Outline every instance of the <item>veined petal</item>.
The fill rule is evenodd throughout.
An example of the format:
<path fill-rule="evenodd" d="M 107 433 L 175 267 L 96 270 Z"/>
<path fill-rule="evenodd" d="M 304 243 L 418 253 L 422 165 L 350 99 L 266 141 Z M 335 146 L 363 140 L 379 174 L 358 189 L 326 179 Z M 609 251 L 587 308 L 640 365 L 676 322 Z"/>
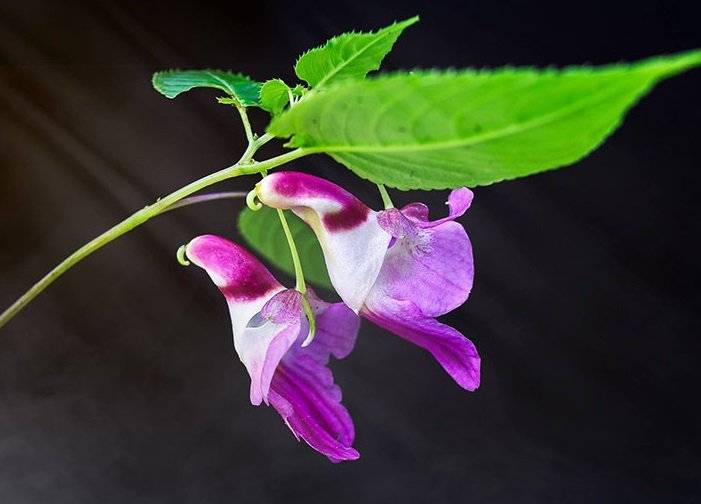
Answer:
<path fill-rule="evenodd" d="M 458 223 L 449 221 L 433 227 L 420 227 L 412 220 L 404 216 L 404 210 L 391 209 L 378 213 L 378 220 L 396 239 L 387 252 L 383 265 L 369 296 L 376 297 L 386 296 L 395 299 L 413 302 L 425 316 L 434 317 L 448 312 L 464 303 L 468 297 L 473 283 L 474 269 L 471 243 L 463 227 Z"/>
<path fill-rule="evenodd" d="M 344 189 L 324 179 L 303 173 L 286 171 L 274 173 L 265 177 L 256 187 L 261 202 L 274 208 L 291 209 L 313 229 L 321 245 L 332 284 L 345 303 L 357 313 L 360 309 L 378 274 L 391 237 L 377 222 L 377 214 Z"/>
<path fill-rule="evenodd" d="M 417 306 L 408 301 L 400 301 L 389 298 L 375 298 L 371 296 L 361 314 L 375 324 L 429 351 L 454 380 L 463 388 L 472 391 L 478 388 L 480 381 L 480 358 L 473 343 L 452 327 L 441 323 L 430 317 L 426 317 Z"/>
<path fill-rule="evenodd" d="M 360 318 L 343 303 L 327 303 L 317 297 L 313 291 L 309 288 L 307 295 L 317 322 L 317 336 L 314 341 L 314 345 L 299 349 L 311 355 L 321 364 L 326 364 L 329 359 L 329 355 L 333 355 L 336 359 L 342 359 L 348 356 L 354 348 L 360 325 Z"/>
<path fill-rule="evenodd" d="M 327 368 L 320 366 L 310 359 L 306 358 L 298 361 L 293 365 L 281 364 L 274 377 L 269 395 L 270 404 L 276 409 L 296 437 L 302 439 L 314 449 L 323 454 L 333 461 L 352 460 L 359 458 L 359 453 L 351 446 L 354 434 L 352 419 L 344 406 L 334 396 L 333 378 Z"/>
<path fill-rule="evenodd" d="M 357 459 L 360 455 L 352 446 L 355 434 L 352 420 L 347 410 L 341 403 L 341 390 L 334 382 L 332 374 L 327 365 L 330 355 L 340 358 L 345 357 L 352 349 L 355 342 L 359 325 L 359 317 L 342 303 L 328 304 L 310 294 L 310 302 L 317 318 L 317 334 L 311 345 L 302 348 L 298 342 L 289 350 L 280 363 L 273 378 L 269 395 L 270 404 L 275 408 L 298 439 L 302 439 L 316 450 L 324 454 L 334 462 Z"/>

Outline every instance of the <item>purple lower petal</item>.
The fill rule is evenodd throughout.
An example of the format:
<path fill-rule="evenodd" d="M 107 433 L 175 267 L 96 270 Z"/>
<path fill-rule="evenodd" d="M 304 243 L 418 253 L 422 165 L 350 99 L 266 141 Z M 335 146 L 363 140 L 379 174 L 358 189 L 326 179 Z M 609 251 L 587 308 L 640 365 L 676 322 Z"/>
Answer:
<path fill-rule="evenodd" d="M 335 384 L 331 370 L 327 366 L 330 354 L 342 359 L 352 351 L 356 339 L 360 321 L 359 317 L 343 303 L 330 304 L 320 300 L 310 290 L 308 296 L 317 321 L 317 335 L 309 346 L 301 347 L 298 341 L 286 354 L 275 372 L 268 397 L 269 402 L 279 413 L 296 436 L 306 441 L 311 447 L 325 455 L 334 462 L 357 459 L 360 455 L 352 446 L 355 434 L 352 420 L 347 410 L 341 403 L 342 396 L 341 389 Z"/>
<path fill-rule="evenodd" d="M 307 294 L 316 317 L 317 333 L 313 344 L 305 348 L 294 351 L 304 352 L 315 357 L 319 363 L 324 364 L 328 363 L 329 355 L 333 355 L 337 359 L 342 359 L 350 354 L 355 344 L 360 324 L 360 318 L 343 303 L 330 304 L 321 300 L 310 290 Z"/>
<path fill-rule="evenodd" d="M 386 298 L 372 306 L 366 306 L 361 313 L 367 319 L 381 327 L 429 351 L 454 380 L 462 387 L 470 391 L 477 389 L 480 382 L 480 358 L 473 343 L 452 327 L 441 323 L 432 318 L 424 316 L 419 308 L 412 303 Z"/>
<path fill-rule="evenodd" d="M 268 398 L 270 403 L 279 413 L 296 436 L 304 440 L 313 448 L 333 461 L 352 460 L 359 458 L 359 454 L 352 446 L 355 434 L 352 420 L 347 410 L 341 403 L 341 392 L 339 387 L 334 384 L 331 371 L 308 355 L 301 355 L 291 361 L 287 359 L 279 365 L 272 382 Z"/>

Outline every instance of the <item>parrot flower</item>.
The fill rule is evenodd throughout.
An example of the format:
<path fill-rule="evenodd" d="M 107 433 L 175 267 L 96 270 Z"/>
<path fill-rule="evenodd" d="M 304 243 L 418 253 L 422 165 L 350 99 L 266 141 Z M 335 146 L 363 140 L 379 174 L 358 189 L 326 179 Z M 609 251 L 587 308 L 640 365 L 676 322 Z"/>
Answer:
<path fill-rule="evenodd" d="M 295 290 L 284 288 L 255 257 L 242 247 L 221 237 L 205 235 L 194 239 L 184 248 L 187 258 L 204 269 L 225 297 L 230 312 L 235 350 L 251 377 L 250 398 L 253 405 L 269 404 L 279 413 L 294 435 L 333 461 L 358 459 L 359 454 L 352 446 L 355 434 L 352 420 L 347 410 L 341 403 L 341 390 L 334 382 L 331 371 L 327 366 L 330 354 L 339 359 L 346 357 L 353 349 L 359 326 L 359 318 L 344 303 L 329 304 L 319 299 L 310 291 L 306 293 L 317 323 L 316 338 L 306 347 L 300 346 L 308 330 L 308 323 L 302 307 L 302 295 Z"/>
<path fill-rule="evenodd" d="M 429 351 L 454 380 L 464 389 L 475 390 L 480 383 L 480 358 L 474 345 L 456 329 L 437 321 L 436 317 L 447 313 L 466 302 L 472 286 L 474 273 L 471 243 L 462 225 L 454 221 L 469 208 L 474 194 L 467 188 L 456 189 L 448 196 L 449 216 L 435 221 L 428 221 L 428 208 L 422 203 L 413 203 L 401 209 L 391 208 L 377 213 L 344 189 L 324 179 L 303 173 L 286 171 L 268 175 L 257 185 L 256 192 L 261 202 L 275 208 L 290 209 L 310 226 L 319 240 L 332 284 L 343 301 L 355 312 L 381 327 Z"/>

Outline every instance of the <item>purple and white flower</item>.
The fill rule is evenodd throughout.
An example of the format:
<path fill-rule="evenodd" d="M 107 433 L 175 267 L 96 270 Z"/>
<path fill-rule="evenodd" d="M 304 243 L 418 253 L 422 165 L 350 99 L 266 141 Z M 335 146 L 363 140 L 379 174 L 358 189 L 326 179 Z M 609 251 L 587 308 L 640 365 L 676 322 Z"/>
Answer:
<path fill-rule="evenodd" d="M 263 402 L 274 407 L 297 438 L 301 439 L 333 461 L 358 459 L 359 454 L 352 446 L 355 434 L 352 420 L 347 410 L 341 403 L 341 390 L 334 382 L 331 371 L 327 366 L 330 354 L 339 359 L 346 357 L 353 349 L 359 326 L 359 317 L 342 303 L 330 304 L 319 299 L 310 291 L 306 294 L 316 319 L 316 335 L 312 343 L 305 347 L 300 346 L 308 331 L 308 323 L 302 307 L 302 295 L 294 289 L 285 289 L 254 256 L 241 246 L 218 236 L 205 235 L 193 239 L 186 247 L 186 255 L 191 261 L 205 270 L 225 297 L 231 317 L 235 349 L 251 377 L 250 398 L 252 404 L 259 405 Z"/>
<path fill-rule="evenodd" d="M 303 173 L 287 171 L 267 175 L 256 187 L 260 202 L 272 207 L 292 210 L 312 228 L 320 242 L 332 283 L 341 298 L 352 310 L 376 324 L 429 351 L 460 386 L 471 391 L 480 385 L 480 358 L 472 342 L 455 329 L 436 320 L 438 316 L 448 313 L 466 301 L 472 287 L 474 272 L 471 243 L 462 225 L 454 221 L 469 208 L 473 195 L 468 188 L 453 190 L 448 200 L 449 216 L 435 221 L 428 221 L 428 208 L 420 203 L 375 212 L 344 189 L 324 179 Z"/>

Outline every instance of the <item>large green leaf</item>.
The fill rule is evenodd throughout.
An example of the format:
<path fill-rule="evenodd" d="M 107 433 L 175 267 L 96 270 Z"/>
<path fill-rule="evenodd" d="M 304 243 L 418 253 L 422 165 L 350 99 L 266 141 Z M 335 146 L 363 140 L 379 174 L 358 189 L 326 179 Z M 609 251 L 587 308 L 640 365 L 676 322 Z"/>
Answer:
<path fill-rule="evenodd" d="M 285 235 L 276 210 L 269 207 L 264 207 L 255 212 L 245 207 L 240 214 L 238 222 L 239 231 L 250 247 L 282 271 L 294 276 L 294 268 Z M 285 212 L 288 224 L 295 241 L 303 268 L 305 279 L 313 284 L 333 290 L 327 271 L 322 251 L 317 239 L 312 230 L 300 219 L 291 212 Z"/>
<path fill-rule="evenodd" d="M 206 70 L 173 70 L 158 72 L 153 75 L 152 82 L 154 88 L 167 97 L 172 99 L 182 93 L 198 87 L 214 88 L 224 92 L 243 106 L 253 106 L 258 104 L 260 89 L 261 85 L 244 75 L 222 70 L 204 69 Z"/>
<path fill-rule="evenodd" d="M 405 28 L 417 22 L 420 19 L 416 16 L 401 22 L 397 22 L 374 33 L 346 33 L 330 39 L 324 46 L 309 50 L 299 58 L 295 66 L 295 71 L 298 77 L 306 82 L 312 87 L 319 88 L 347 78 L 364 78 L 368 72 L 378 69 L 384 57 L 389 53 L 398 37 Z"/>
<path fill-rule="evenodd" d="M 327 89 L 310 93 L 295 106 L 278 117 L 268 129 L 272 134 L 282 137 L 293 136 L 290 145 L 303 148 L 308 152 L 326 152 L 364 178 L 402 189 L 433 189 L 483 185 L 523 176 L 574 163 L 598 146 L 620 123 L 626 111 L 658 81 L 699 65 L 701 61 L 701 49 L 687 53 L 653 58 L 632 64 L 620 64 L 598 67 L 574 67 L 563 69 L 504 68 L 496 70 L 432 71 L 390 75 L 362 81 L 344 81 Z"/>

